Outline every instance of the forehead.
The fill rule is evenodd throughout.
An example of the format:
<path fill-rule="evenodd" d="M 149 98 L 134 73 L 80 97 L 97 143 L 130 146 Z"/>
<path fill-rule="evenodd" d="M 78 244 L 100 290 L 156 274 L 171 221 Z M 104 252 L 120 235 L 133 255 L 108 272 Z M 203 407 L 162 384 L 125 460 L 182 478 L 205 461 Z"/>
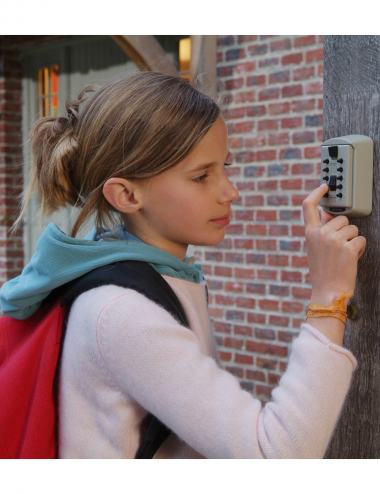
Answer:
<path fill-rule="evenodd" d="M 186 168 L 193 165 L 210 163 L 225 159 L 228 151 L 228 136 L 226 124 L 220 116 L 197 145 L 182 162 L 178 164 L 178 168 Z"/>

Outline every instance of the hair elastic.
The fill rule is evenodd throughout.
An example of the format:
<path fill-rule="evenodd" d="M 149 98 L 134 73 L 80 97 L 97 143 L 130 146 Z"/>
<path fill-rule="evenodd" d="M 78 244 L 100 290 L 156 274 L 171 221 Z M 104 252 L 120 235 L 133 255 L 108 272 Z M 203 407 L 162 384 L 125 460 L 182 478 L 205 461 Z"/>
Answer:
<path fill-rule="evenodd" d="M 350 299 L 354 293 L 353 289 L 347 293 L 342 292 L 336 299 L 334 302 L 334 304 L 326 307 L 315 303 L 310 303 L 308 309 L 307 314 L 307 318 L 333 317 L 341 320 L 344 324 L 347 317 L 347 306 L 345 303 L 345 301 Z"/>

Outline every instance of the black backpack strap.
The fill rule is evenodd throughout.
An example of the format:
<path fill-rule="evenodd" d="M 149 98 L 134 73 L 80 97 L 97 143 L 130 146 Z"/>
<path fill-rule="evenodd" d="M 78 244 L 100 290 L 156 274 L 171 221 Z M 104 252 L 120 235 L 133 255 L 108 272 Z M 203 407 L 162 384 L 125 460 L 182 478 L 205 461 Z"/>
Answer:
<path fill-rule="evenodd" d="M 93 288 L 109 284 L 120 286 L 126 288 L 130 288 L 142 294 L 162 307 L 166 310 L 183 326 L 190 328 L 186 315 L 180 302 L 171 287 L 159 273 L 146 262 L 136 261 L 121 261 L 100 267 L 67 284 L 65 293 L 61 300 L 61 306 L 67 305 L 71 305 L 79 295 Z M 171 431 L 164 424 L 151 414 L 151 418 L 144 441 L 137 454 L 135 459 L 151 459 L 161 445 L 169 435 Z"/>

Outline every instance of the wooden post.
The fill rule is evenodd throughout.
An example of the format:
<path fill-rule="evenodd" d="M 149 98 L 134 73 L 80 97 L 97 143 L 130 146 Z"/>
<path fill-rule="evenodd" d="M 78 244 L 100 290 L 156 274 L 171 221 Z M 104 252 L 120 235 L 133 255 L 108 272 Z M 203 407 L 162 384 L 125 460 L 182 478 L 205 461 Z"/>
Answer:
<path fill-rule="evenodd" d="M 198 76 L 200 76 L 202 89 L 214 96 L 216 89 L 216 64 L 217 60 L 216 49 L 216 35 L 191 35 L 191 51 L 190 74 L 190 82 L 194 84 Z"/>
<path fill-rule="evenodd" d="M 359 308 L 360 316 L 358 322 L 347 319 L 344 342 L 344 346 L 353 352 L 358 361 L 358 366 L 338 425 L 326 454 L 326 458 L 380 458 L 380 258 L 380 182 L 379 161 L 380 137 L 380 36 L 335 36 L 325 36 L 324 47 L 324 140 L 334 137 L 351 134 L 361 134 L 369 136 L 374 140 L 374 169 L 373 210 L 370 216 L 349 221 L 359 227 L 359 234 L 367 238 L 367 245 L 365 253 L 359 262 L 357 285 L 351 302 Z"/>
<path fill-rule="evenodd" d="M 176 69 L 168 58 L 163 48 L 154 36 L 144 35 L 113 35 L 112 37 L 115 41 L 139 68 L 141 70 L 159 71 L 166 74 L 175 76 L 179 74 Z"/>

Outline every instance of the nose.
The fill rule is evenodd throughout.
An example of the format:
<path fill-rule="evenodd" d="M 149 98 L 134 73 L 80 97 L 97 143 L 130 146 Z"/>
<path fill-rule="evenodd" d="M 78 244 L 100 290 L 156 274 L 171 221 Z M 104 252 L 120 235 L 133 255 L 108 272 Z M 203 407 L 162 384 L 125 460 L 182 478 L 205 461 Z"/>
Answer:
<path fill-rule="evenodd" d="M 223 188 L 221 196 L 221 203 L 231 203 L 235 201 L 239 198 L 239 194 L 238 190 L 234 187 L 230 181 L 227 176 L 224 176 L 225 180 L 223 184 Z"/>

